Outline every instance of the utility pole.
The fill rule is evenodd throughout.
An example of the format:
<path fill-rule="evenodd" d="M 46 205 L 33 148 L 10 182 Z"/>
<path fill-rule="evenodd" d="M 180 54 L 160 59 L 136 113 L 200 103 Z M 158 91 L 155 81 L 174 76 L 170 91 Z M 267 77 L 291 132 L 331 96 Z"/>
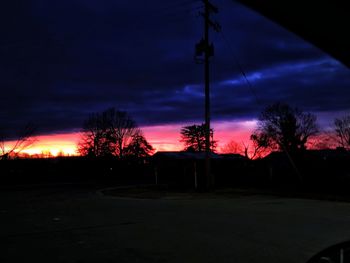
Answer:
<path fill-rule="evenodd" d="M 213 187 L 214 179 L 211 173 L 211 162 L 210 158 L 211 148 L 210 135 L 211 131 L 210 124 L 210 88 L 209 90 L 210 82 L 210 57 L 214 55 L 214 48 L 213 44 L 210 44 L 209 37 L 209 29 L 212 28 L 216 31 L 219 32 L 221 29 L 220 25 L 210 19 L 210 13 L 218 13 L 218 8 L 216 7 L 207 0 L 202 0 L 204 4 L 204 13 L 201 13 L 204 19 L 204 37 L 200 42 L 196 44 L 196 56 L 195 58 L 196 62 L 203 63 L 204 61 L 204 72 L 205 94 L 205 165 L 206 187 L 208 191 Z M 203 56 L 204 53 L 204 60 L 197 57 Z"/>

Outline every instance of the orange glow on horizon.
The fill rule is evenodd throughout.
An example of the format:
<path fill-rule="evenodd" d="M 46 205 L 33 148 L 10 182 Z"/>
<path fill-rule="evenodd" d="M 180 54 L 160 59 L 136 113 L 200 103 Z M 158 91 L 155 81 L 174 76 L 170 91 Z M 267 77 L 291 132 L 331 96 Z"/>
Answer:
<path fill-rule="evenodd" d="M 29 148 L 22 151 L 23 154 L 36 155 L 48 155 L 55 156 L 62 155 L 67 156 L 78 155 L 76 146 L 78 142 L 79 138 L 79 133 L 66 133 L 62 134 L 57 134 L 38 136 L 35 137 L 35 143 Z"/>
<path fill-rule="evenodd" d="M 65 155 L 78 155 L 77 148 L 77 144 L 80 137 L 80 133 L 76 132 L 74 133 L 69 133 L 45 135 L 35 137 L 36 141 L 31 147 L 22 151 L 23 154 L 36 155 L 48 154 L 52 156 Z M 192 123 L 185 124 L 171 124 L 152 126 L 141 127 L 142 130 L 146 138 L 156 151 L 181 151 L 184 147 L 180 140 L 180 131 L 183 126 L 192 125 Z M 229 141 L 233 140 L 239 143 L 248 143 L 250 135 L 256 126 L 256 121 L 252 120 L 253 121 L 236 121 L 214 122 L 212 126 L 214 130 L 214 139 L 218 142 L 217 151 L 220 153 L 222 149 Z M 9 145 L 14 142 L 8 142 Z"/>

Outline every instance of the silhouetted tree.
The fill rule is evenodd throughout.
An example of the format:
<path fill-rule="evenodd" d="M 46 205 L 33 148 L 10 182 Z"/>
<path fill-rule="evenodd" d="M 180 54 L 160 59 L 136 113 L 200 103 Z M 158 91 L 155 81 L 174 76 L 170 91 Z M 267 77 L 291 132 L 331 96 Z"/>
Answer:
<path fill-rule="evenodd" d="M 205 150 L 205 124 L 200 124 L 202 125 L 194 125 L 186 126 L 182 127 L 181 132 L 181 139 L 180 141 L 184 143 L 185 147 L 184 151 L 204 152 Z M 210 141 L 211 151 L 214 151 L 216 147 L 216 141 L 213 140 L 213 129 L 210 129 Z"/>
<path fill-rule="evenodd" d="M 266 148 L 265 148 L 260 145 L 259 145 L 257 141 L 252 140 L 248 143 L 245 143 L 244 146 L 244 156 L 249 159 L 253 160 L 262 158 L 266 156 L 266 155 L 271 152 Z"/>
<path fill-rule="evenodd" d="M 125 155 L 128 156 L 140 158 L 141 157 L 147 157 L 151 155 L 154 151 L 153 147 L 147 142 L 146 138 L 142 135 L 141 131 L 139 131 L 139 132 L 132 136 L 132 139 L 130 143 L 125 149 Z"/>
<path fill-rule="evenodd" d="M 230 154 L 244 154 L 244 149 L 243 144 L 240 144 L 233 140 L 232 140 L 227 143 L 227 144 L 223 146 L 221 150 L 223 153 Z"/>
<path fill-rule="evenodd" d="M 109 156 L 113 155 L 113 149 L 111 146 L 111 144 L 106 137 L 108 132 L 108 122 L 106 118 L 103 118 L 103 115 L 99 113 L 92 113 L 88 118 L 83 124 L 82 133 L 80 140 L 78 144 L 78 151 L 80 155 L 87 156 L 91 156 L 98 157 Z"/>
<path fill-rule="evenodd" d="M 310 149 L 320 150 L 329 149 L 334 149 L 335 147 L 339 145 L 337 141 L 337 137 L 334 132 L 326 131 L 322 131 L 322 132 L 308 141 L 307 147 Z"/>
<path fill-rule="evenodd" d="M 243 143 L 243 142 L 240 144 L 233 140 L 231 140 L 220 150 L 224 153 L 228 153 L 239 154 L 243 155 L 247 158 L 252 160 L 261 158 L 267 155 L 268 151 L 264 148 L 259 145 L 258 145 L 256 141 L 251 141 L 248 143 Z"/>
<path fill-rule="evenodd" d="M 137 127 L 136 123 L 126 112 L 122 111 L 118 111 L 114 109 L 109 109 L 107 115 L 111 117 L 111 122 L 109 136 L 111 140 L 115 145 L 115 154 L 121 158 L 123 157 L 125 147 L 127 147 L 131 141 L 134 135 L 135 135 L 140 131 Z"/>
<path fill-rule="evenodd" d="M 91 114 L 84 123 L 81 138 L 78 144 L 78 151 L 81 155 L 88 156 L 102 157 L 109 156 L 115 156 L 122 158 L 124 154 L 125 147 L 127 147 L 131 141 L 133 137 L 138 131 L 136 124 L 126 112 L 117 110 L 114 107 L 100 113 Z"/>
<path fill-rule="evenodd" d="M 305 113 L 296 108 L 293 108 L 286 104 L 276 103 L 267 107 L 261 114 L 259 118 L 258 127 L 251 136 L 251 139 L 259 146 L 263 148 L 268 148 L 272 150 L 282 150 L 291 153 L 295 153 L 306 149 L 306 143 L 310 137 L 318 133 L 318 128 L 316 124 L 316 116 L 310 113 Z"/>
<path fill-rule="evenodd" d="M 16 156 L 17 155 L 22 151 L 28 148 L 33 145 L 36 141 L 37 140 L 33 137 L 35 133 L 36 129 L 32 123 L 28 123 L 19 133 L 16 140 L 11 144 L 7 143 L 4 135 L 0 135 L 0 160 L 4 160 L 9 158 L 12 155 Z"/>
<path fill-rule="evenodd" d="M 336 140 L 339 146 L 349 150 L 350 148 L 350 116 L 343 116 L 345 117 L 335 119 L 334 123 L 335 125 Z"/>

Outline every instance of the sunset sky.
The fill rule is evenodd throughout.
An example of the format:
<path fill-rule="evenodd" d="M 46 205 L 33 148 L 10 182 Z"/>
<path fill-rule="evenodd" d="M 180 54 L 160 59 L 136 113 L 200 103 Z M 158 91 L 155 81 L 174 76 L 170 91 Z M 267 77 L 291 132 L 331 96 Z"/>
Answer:
<path fill-rule="evenodd" d="M 76 0 L 15 0 L 2 3 L 0 51 L 0 81 L 2 93 L 0 97 L 0 133 L 9 141 L 13 140 L 20 129 L 28 122 L 34 123 L 38 131 L 37 143 L 28 152 L 35 153 L 50 151 L 55 154 L 61 151 L 73 155 L 82 124 L 89 114 L 113 107 L 129 112 L 143 130 L 150 143 L 158 150 L 180 150 L 183 146 L 179 143 L 181 126 L 194 123 L 201 124 L 204 120 L 203 65 L 194 63 L 194 46 L 203 36 L 203 22 L 198 13 L 203 5 L 201 1 L 187 0 L 160 1 Z M 222 25 L 222 33 L 210 32 L 215 48 L 215 56 L 212 60 L 211 87 L 213 128 L 220 147 L 232 139 L 239 142 L 248 140 L 259 114 L 264 107 L 276 101 L 285 102 L 317 115 L 320 126 L 324 129 L 331 129 L 334 118 L 348 113 L 350 102 L 350 73 L 349 69 L 308 43 L 256 13 L 230 0 L 213 0 L 220 13 L 212 17 Z M 243 68 L 251 84 L 250 88 L 239 71 L 237 63 Z"/>

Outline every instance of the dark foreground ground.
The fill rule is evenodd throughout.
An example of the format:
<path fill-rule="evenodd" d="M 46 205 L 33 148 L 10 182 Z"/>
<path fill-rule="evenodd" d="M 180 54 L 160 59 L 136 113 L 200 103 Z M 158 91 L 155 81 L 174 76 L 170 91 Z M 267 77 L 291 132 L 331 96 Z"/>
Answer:
<path fill-rule="evenodd" d="M 65 185 L 57 186 L 50 186 L 1 189 L 0 195 L 0 262 L 122 262 L 274 262 L 305 262 L 312 256 L 321 250 L 335 243 L 350 240 L 350 203 L 295 199 L 256 195 L 208 195 L 170 194 L 152 199 L 138 199 L 126 197 L 107 196 L 98 191 L 99 186 L 83 185 Z"/>

